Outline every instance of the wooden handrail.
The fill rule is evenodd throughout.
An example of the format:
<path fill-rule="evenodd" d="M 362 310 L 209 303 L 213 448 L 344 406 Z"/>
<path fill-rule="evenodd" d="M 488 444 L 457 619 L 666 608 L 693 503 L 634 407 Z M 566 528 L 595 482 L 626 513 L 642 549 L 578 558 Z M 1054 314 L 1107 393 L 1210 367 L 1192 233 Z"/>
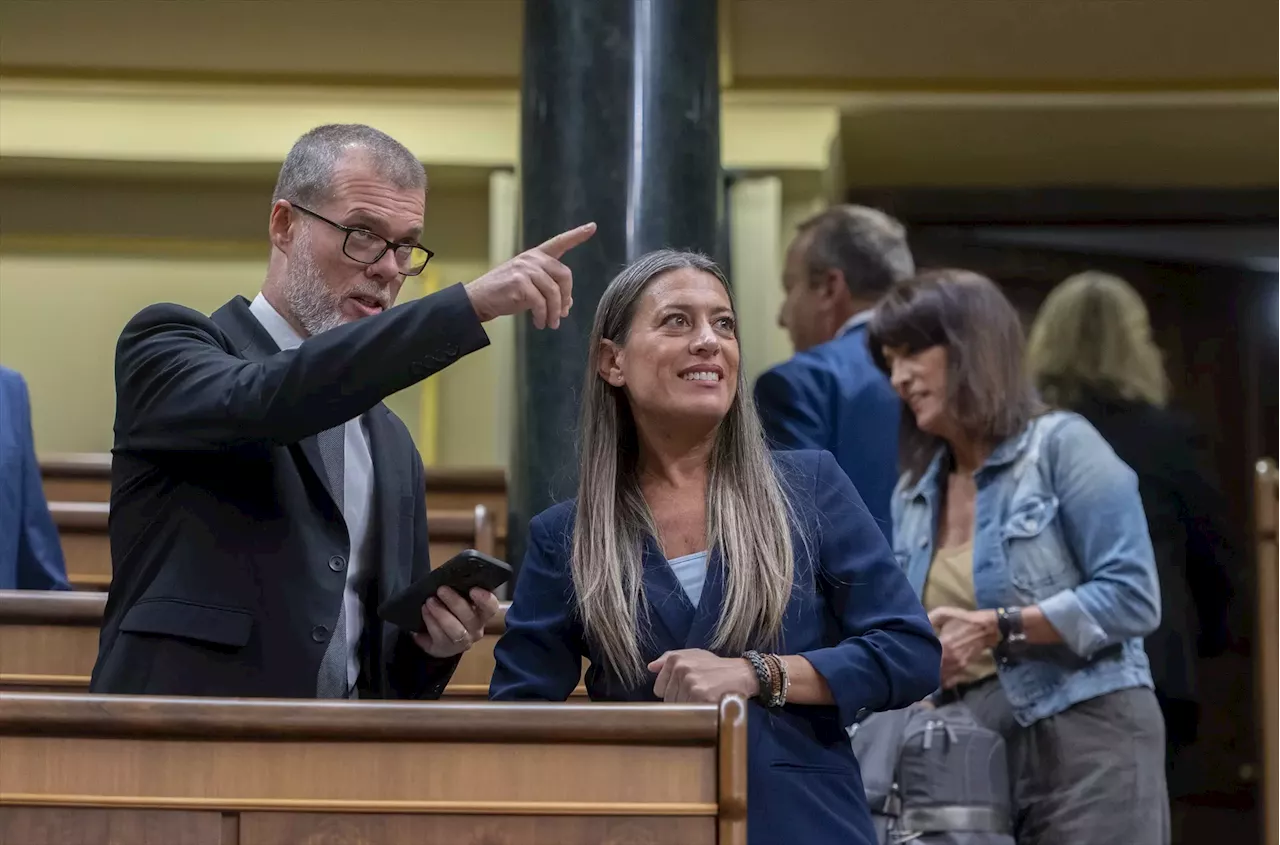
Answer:
<path fill-rule="evenodd" d="M 97 592 L 36 591 L 26 590 L 0 590 L 0 624 L 53 624 L 95 626 L 101 626 L 107 595 Z"/>
<path fill-rule="evenodd" d="M 428 492 L 459 490 L 474 490 L 498 492 L 505 492 L 507 488 L 506 470 L 500 467 L 435 467 L 425 469 L 425 485 Z"/>
<path fill-rule="evenodd" d="M 490 539 L 488 543 L 488 553 L 492 554 L 493 516 L 482 504 L 470 510 L 430 510 L 427 515 L 429 539 L 436 541 L 465 542 L 479 544 L 480 540 L 487 535 Z M 434 561 L 438 565 L 445 561 Z"/>
<path fill-rule="evenodd" d="M 500 467 L 435 467 L 426 469 L 425 482 L 427 491 L 466 490 L 505 491 L 507 486 L 506 470 Z M 52 478 L 77 478 L 110 480 L 111 453 L 45 453 L 39 460 L 42 476 Z"/>
<path fill-rule="evenodd" d="M 107 594 L 96 592 L 38 591 L 19 590 L 13 591 L 0 590 L 0 624 L 55 624 L 101 626 Z M 509 606 L 509 601 L 499 604 L 499 612 L 486 624 L 485 634 L 497 636 L 505 632 L 505 616 Z"/>
<path fill-rule="evenodd" d="M 106 502 L 74 502 L 54 501 L 47 504 L 56 526 L 59 530 L 96 531 L 107 531 L 109 506 Z"/>
<path fill-rule="evenodd" d="M 1280 754 L 1276 745 L 1280 740 L 1280 641 L 1280 552 L 1277 545 L 1280 520 L 1280 492 L 1276 462 L 1270 458 L 1257 461 L 1255 469 L 1255 529 L 1257 537 L 1257 620 L 1259 645 L 1257 674 L 1261 709 L 1261 731 L 1263 742 L 1263 806 L 1265 841 L 1271 843 L 1280 842 L 1280 805 L 1276 802 L 1280 786 Z"/>
<path fill-rule="evenodd" d="M 299 740 L 319 739 L 349 741 L 546 742 L 656 744 L 714 744 L 720 735 L 720 712 L 716 705 L 625 703 L 601 704 L 500 702 L 464 703 L 369 702 L 179 698 L 108 695 L 79 696 L 13 693 L 0 697 L 0 735 L 51 734 L 82 737 L 251 738 Z"/>
<path fill-rule="evenodd" d="M 109 480 L 112 458 L 110 453 L 48 453 L 38 458 L 42 477 L 58 477 L 95 478 Z"/>
<path fill-rule="evenodd" d="M 428 510 L 429 532 L 432 539 L 446 541 L 470 541 L 474 538 L 478 544 L 486 544 L 491 554 L 494 547 L 495 520 L 492 513 L 483 505 L 477 505 L 474 509 Z M 58 530 L 106 531 L 108 526 L 109 504 L 104 502 L 75 502 L 53 501 L 48 503 L 49 511 Z"/>
<path fill-rule="evenodd" d="M 747 724 L 748 715 L 746 700 L 737 694 L 723 697 L 719 705 L 718 770 L 717 802 L 720 806 L 718 840 L 723 845 L 746 845 L 748 780 L 747 761 L 748 747 Z"/>

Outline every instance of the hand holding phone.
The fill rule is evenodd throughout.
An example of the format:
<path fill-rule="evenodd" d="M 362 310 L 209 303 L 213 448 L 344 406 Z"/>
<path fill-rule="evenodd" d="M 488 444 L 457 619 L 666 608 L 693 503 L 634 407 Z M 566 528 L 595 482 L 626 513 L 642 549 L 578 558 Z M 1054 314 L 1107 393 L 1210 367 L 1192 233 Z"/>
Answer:
<path fill-rule="evenodd" d="M 398 593 L 388 598 L 378 609 L 379 617 L 409 632 L 422 634 L 429 633 L 423 616 L 424 606 L 443 587 L 448 587 L 469 603 L 472 588 L 480 588 L 491 593 L 511 578 L 512 570 L 508 564 L 475 550 L 465 550 Z"/>

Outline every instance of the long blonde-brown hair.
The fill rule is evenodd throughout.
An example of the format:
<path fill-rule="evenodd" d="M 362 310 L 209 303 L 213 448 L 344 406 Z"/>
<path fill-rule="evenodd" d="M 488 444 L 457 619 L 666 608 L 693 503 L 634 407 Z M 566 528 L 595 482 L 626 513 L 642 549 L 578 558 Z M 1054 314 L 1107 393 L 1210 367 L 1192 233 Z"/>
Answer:
<path fill-rule="evenodd" d="M 1028 366 L 1046 402 L 1059 407 L 1075 408 L 1090 399 L 1118 399 L 1143 402 L 1163 408 L 1168 400 L 1168 384 L 1161 353 L 1152 337 L 1147 308 L 1139 294 L 1120 277 L 1090 270 L 1070 277 L 1057 286 L 1044 301 L 1031 330 L 1028 354 Z"/>
<path fill-rule="evenodd" d="M 579 482 L 571 567 L 578 608 L 588 637 L 598 646 L 611 670 L 628 683 L 641 683 L 648 674 L 641 650 L 647 607 L 642 586 L 643 551 L 648 538 L 657 536 L 655 521 L 641 490 L 638 472 L 639 440 L 625 390 L 612 386 L 598 374 L 603 339 L 625 347 L 638 303 L 650 284 L 666 272 L 686 268 L 714 275 L 733 299 L 727 282 L 716 264 L 701 254 L 663 250 L 645 255 L 623 270 L 609 285 L 599 303 L 591 335 L 581 409 Z M 740 367 L 735 399 L 717 429 L 710 459 L 707 503 L 709 548 L 719 551 L 725 566 L 725 598 L 711 648 L 733 653 L 777 643 L 795 575 L 790 506 L 767 446 Z"/>

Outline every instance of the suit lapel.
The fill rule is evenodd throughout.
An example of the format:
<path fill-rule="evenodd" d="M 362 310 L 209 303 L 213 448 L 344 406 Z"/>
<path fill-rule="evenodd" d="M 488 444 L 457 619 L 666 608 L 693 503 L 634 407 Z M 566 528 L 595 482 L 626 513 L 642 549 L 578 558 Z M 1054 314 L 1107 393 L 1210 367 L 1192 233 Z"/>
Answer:
<path fill-rule="evenodd" d="M 240 356 L 248 361 L 260 361 L 280 352 L 279 347 L 249 308 L 249 301 L 238 295 L 211 315 L 211 319 L 231 337 Z M 325 492 L 331 514 L 339 519 L 343 518 L 329 485 L 327 472 L 324 466 L 316 435 L 299 440 L 293 447 L 300 452 L 311 469 L 316 481 Z"/>
<path fill-rule="evenodd" d="M 649 536 L 645 543 L 643 562 L 643 588 L 650 607 L 650 632 L 653 639 L 652 646 L 659 653 L 683 647 L 694 619 L 694 611 L 674 573 L 661 551 L 655 539 Z"/>
<path fill-rule="evenodd" d="M 723 603 L 725 584 L 723 563 L 718 550 L 712 550 L 709 557 L 705 580 L 698 607 L 694 615 L 683 648 L 710 650 Z"/>

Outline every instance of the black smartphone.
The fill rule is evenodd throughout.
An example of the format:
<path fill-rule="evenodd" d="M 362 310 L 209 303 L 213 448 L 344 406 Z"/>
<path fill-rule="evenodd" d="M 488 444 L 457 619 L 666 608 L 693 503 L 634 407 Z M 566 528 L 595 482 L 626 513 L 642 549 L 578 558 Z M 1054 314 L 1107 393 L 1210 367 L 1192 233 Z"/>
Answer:
<path fill-rule="evenodd" d="M 433 569 L 426 575 L 382 603 L 378 609 L 379 617 L 407 631 L 422 633 L 427 630 L 422 617 L 422 605 L 442 587 L 448 586 L 467 599 L 471 589 L 476 587 L 492 592 L 512 578 L 512 569 L 507 563 L 475 550 L 470 549 L 461 552 L 442 565 Z"/>

